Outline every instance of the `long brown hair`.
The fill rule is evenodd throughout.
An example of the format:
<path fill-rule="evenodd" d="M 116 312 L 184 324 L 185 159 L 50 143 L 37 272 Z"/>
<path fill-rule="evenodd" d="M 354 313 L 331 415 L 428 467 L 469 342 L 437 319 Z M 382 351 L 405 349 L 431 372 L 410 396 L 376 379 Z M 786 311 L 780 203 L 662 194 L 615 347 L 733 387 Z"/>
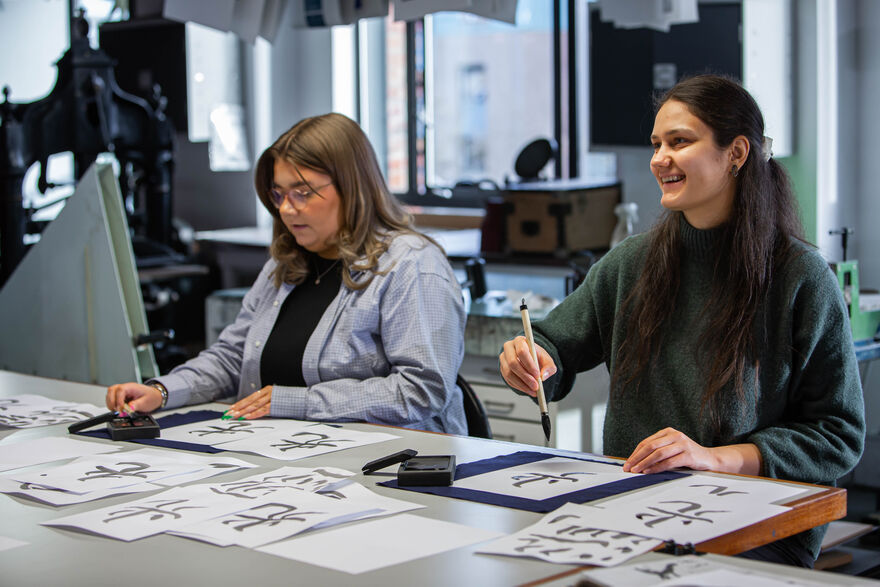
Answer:
<path fill-rule="evenodd" d="M 734 201 L 730 217 L 720 228 L 721 236 L 714 252 L 714 275 L 712 292 L 703 310 L 708 322 L 698 342 L 705 355 L 706 376 L 701 410 L 708 415 L 717 434 L 722 434 L 720 402 L 724 390 L 731 387 L 739 400 L 745 400 L 744 376 L 748 367 L 753 366 L 758 377 L 758 360 L 766 335 L 760 309 L 779 265 L 792 253 L 792 238 L 805 242 L 790 179 L 778 161 L 763 156 L 764 120 L 757 103 L 741 85 L 727 78 L 713 75 L 701 75 L 682 80 L 656 102 L 655 112 L 670 99 L 684 104 L 689 111 L 712 129 L 715 143 L 720 149 L 729 146 L 737 136 L 744 136 L 751 143 L 748 157 L 737 175 Z M 638 386 L 658 355 L 664 330 L 669 326 L 669 315 L 679 293 L 681 254 L 681 212 L 666 211 L 651 231 L 644 267 L 633 290 L 622 305 L 619 317 L 626 320 L 626 336 L 618 351 L 612 391 L 616 393 L 634 383 Z"/>
<path fill-rule="evenodd" d="M 273 239 L 269 252 L 278 263 L 274 276 L 275 284 L 302 282 L 309 272 L 307 251 L 298 244 L 281 219 L 279 211 L 272 202 L 270 192 L 273 186 L 274 164 L 278 159 L 300 168 L 307 168 L 329 176 L 340 197 L 342 211 L 341 226 L 335 242 L 344 268 L 342 275 L 345 285 L 352 289 L 363 289 L 378 272 L 378 259 L 388 249 L 392 233 L 420 234 L 413 229 L 412 218 L 390 192 L 378 165 L 375 153 L 366 136 L 357 123 L 342 114 L 331 113 L 301 120 L 277 139 L 260 157 L 256 165 L 255 186 L 260 199 L 273 218 Z M 366 279 L 355 282 L 350 274 L 353 270 L 373 273 Z M 421 235 L 425 240 L 435 244 L 433 240 Z"/>

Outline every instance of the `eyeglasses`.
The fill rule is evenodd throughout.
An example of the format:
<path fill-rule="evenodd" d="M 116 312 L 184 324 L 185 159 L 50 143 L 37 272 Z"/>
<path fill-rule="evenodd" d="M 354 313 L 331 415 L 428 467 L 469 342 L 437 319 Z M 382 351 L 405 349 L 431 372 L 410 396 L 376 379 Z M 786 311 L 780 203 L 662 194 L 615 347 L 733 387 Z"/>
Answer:
<path fill-rule="evenodd" d="M 322 189 L 334 183 L 331 181 L 324 185 L 313 188 L 307 186 L 304 188 L 293 188 L 285 192 L 275 188 L 271 189 L 269 193 L 273 203 L 276 207 L 280 209 L 285 199 L 298 211 L 305 209 L 312 197 L 316 195 L 320 197 L 318 190 Z"/>

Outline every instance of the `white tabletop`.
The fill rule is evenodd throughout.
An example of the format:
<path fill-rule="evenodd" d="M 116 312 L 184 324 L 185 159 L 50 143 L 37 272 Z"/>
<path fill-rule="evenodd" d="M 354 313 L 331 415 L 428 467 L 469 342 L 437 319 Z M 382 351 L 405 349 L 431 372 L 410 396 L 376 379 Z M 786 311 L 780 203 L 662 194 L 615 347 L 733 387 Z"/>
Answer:
<path fill-rule="evenodd" d="M 128 543 L 75 531 L 41 526 L 39 522 L 132 500 L 131 496 L 111 497 L 100 501 L 57 508 L 0 494 L 0 535 L 29 543 L 28 545 L 0 552 L 0 585 L 52 585 L 87 586 L 117 584 L 153 586 L 158 583 L 177 585 L 414 585 L 516 585 L 550 577 L 576 567 L 526 559 L 474 554 L 476 545 L 355 576 L 238 547 L 223 548 L 168 535 L 160 535 Z M 391 441 L 340 451 L 296 461 L 295 466 L 335 466 L 357 473 L 354 479 L 378 493 L 428 506 L 414 514 L 510 534 L 538 520 L 542 514 L 376 486 L 392 476 L 363 476 L 359 471 L 366 462 L 409 447 L 423 454 L 455 454 L 459 464 L 523 450 L 536 450 L 533 446 L 362 424 L 345 424 L 355 429 L 392 432 L 401 437 Z M 103 404 L 104 387 L 0 371 L 0 398 L 22 394 L 36 394 L 62 400 Z M 54 435 L 67 435 L 66 424 L 25 430 L 0 429 L 0 443 L 4 444 Z M 264 457 L 236 452 L 235 456 L 259 465 L 260 469 L 227 474 L 221 480 L 230 481 L 287 464 Z M 224 409 L 222 403 L 180 410 L 207 408 Z M 78 437 L 90 442 L 112 442 L 108 440 Z"/>

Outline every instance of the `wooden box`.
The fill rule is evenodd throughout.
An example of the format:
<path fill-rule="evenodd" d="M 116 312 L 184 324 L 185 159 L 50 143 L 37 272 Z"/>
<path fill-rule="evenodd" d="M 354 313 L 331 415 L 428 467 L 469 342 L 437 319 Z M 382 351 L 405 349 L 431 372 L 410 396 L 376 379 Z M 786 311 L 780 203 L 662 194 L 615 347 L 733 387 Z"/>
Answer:
<path fill-rule="evenodd" d="M 581 250 L 607 249 L 617 220 L 614 209 L 621 200 L 621 187 L 619 182 L 592 184 L 569 181 L 555 181 L 507 186 L 503 192 L 506 212 L 506 248 L 509 252 L 550 253 L 561 258 Z"/>

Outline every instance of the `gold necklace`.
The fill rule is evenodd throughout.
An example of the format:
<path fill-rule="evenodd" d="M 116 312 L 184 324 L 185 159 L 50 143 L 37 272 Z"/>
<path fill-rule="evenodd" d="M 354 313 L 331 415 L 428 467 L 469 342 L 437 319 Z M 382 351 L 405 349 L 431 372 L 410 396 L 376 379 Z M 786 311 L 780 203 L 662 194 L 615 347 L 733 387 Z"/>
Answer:
<path fill-rule="evenodd" d="M 320 284 L 321 279 L 328 273 L 338 264 L 340 259 L 337 259 L 334 263 L 330 265 L 327 269 L 319 274 L 318 275 L 315 280 L 315 285 Z M 316 273 L 318 268 L 316 261 Z"/>

